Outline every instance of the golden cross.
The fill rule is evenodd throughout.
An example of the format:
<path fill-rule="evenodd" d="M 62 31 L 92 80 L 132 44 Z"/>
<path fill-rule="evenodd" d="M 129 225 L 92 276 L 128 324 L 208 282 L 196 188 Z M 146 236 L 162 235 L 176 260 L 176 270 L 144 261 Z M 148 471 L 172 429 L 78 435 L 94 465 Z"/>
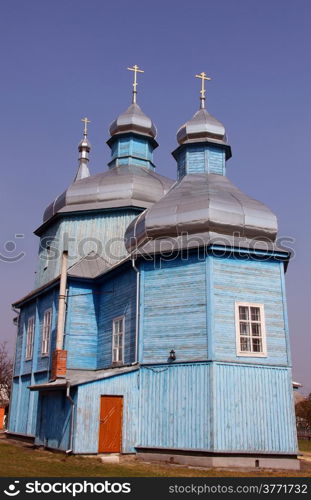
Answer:
<path fill-rule="evenodd" d="M 141 70 L 138 65 L 134 65 L 133 67 L 128 67 L 127 69 L 134 72 L 133 92 L 133 103 L 136 103 L 137 85 L 138 85 L 137 80 L 137 73 L 144 73 L 144 70 Z"/>
<path fill-rule="evenodd" d="M 89 118 L 84 117 L 86 118 L 81 119 L 82 122 L 84 122 L 84 135 L 87 136 L 87 125 L 92 122 L 89 120 L 87 119 Z"/>
<path fill-rule="evenodd" d="M 205 97 L 205 91 L 206 93 L 205 86 L 205 81 L 210 80 L 211 80 L 211 78 L 206 76 L 206 74 L 205 72 L 201 72 L 200 74 L 195 75 L 196 78 L 200 78 L 202 83 L 200 92 L 201 96 L 200 98 L 201 102 L 201 109 L 205 107 L 204 105 Z"/>

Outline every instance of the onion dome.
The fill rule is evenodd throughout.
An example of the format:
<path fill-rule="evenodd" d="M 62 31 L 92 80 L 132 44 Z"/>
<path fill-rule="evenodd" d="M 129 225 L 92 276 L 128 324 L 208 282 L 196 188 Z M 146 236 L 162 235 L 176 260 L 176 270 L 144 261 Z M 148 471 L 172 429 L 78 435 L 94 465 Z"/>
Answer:
<path fill-rule="evenodd" d="M 130 133 L 130 132 L 139 134 L 150 137 L 154 139 L 157 133 L 156 128 L 152 121 L 141 109 L 139 105 L 135 102 L 130 105 L 125 112 L 121 114 L 114 120 L 109 129 L 111 137 L 119 134 Z"/>
<path fill-rule="evenodd" d="M 167 193 L 174 181 L 158 174 L 152 170 L 133 165 L 123 165 L 125 166 L 114 167 L 107 171 L 76 181 L 62 194 L 55 199 L 47 208 L 44 213 L 43 222 L 47 222 L 52 217 L 58 213 L 66 213 L 80 211 L 127 207 L 135 207 L 143 209 L 150 207 Z"/>
<path fill-rule="evenodd" d="M 177 140 L 180 145 L 193 142 L 201 142 L 210 140 L 222 144 L 227 145 L 227 140 L 225 128 L 223 124 L 207 112 L 205 108 L 203 108 L 198 110 L 192 118 L 179 128 L 177 135 Z"/>
<path fill-rule="evenodd" d="M 223 124 L 209 113 L 205 108 L 205 89 L 204 85 L 205 81 L 211 79 L 203 72 L 195 76 L 201 79 L 202 83 L 202 87 L 200 93 L 200 108 L 191 119 L 182 125 L 177 132 L 177 140 L 180 146 L 181 145 L 192 143 L 207 142 L 225 146 L 226 154 L 226 159 L 228 159 L 232 156 L 230 147 L 228 143 L 225 128 Z"/>
<path fill-rule="evenodd" d="M 183 177 L 165 196 L 149 209 L 138 216 L 129 226 L 125 235 L 126 249 L 130 252 L 140 247 L 140 251 L 157 251 L 158 246 L 161 250 L 165 250 L 165 239 L 171 245 L 173 239 L 177 239 L 185 235 L 189 236 L 192 244 L 196 246 L 203 246 L 210 243 L 216 236 L 227 237 L 223 240 L 229 242 L 231 237 L 238 239 L 242 238 L 250 241 L 254 238 L 263 241 L 267 245 L 275 241 L 277 233 L 277 219 L 270 209 L 260 202 L 249 197 L 241 191 L 226 177 L 221 175 L 203 173 L 205 174 L 189 174 Z M 189 247 L 189 241 L 186 246 Z"/>

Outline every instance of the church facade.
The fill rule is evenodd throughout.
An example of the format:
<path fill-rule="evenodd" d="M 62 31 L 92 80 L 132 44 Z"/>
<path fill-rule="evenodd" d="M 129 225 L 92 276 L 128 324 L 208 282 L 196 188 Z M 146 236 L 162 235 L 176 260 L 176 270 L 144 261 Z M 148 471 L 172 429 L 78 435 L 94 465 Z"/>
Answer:
<path fill-rule="evenodd" d="M 226 165 L 232 154 L 223 125 L 206 111 L 203 86 L 200 109 L 177 132 L 178 148 L 172 153 L 177 163 L 177 182 L 156 173 L 152 152 L 157 147 L 155 126 L 136 103 L 136 89 L 134 85 L 133 103 L 110 126 L 111 161 L 106 172 L 90 176 L 88 160 L 90 150 L 85 119 L 84 137 L 79 146 L 79 167 L 74 182 L 46 208 L 42 225 L 34 232 L 41 238 L 34 290 L 14 304 L 19 314 L 12 396 L 8 432 L 29 437 L 38 445 L 78 454 L 117 453 L 135 453 L 143 459 L 212 466 L 236 466 L 298 468 L 288 325 L 284 275 L 291 255 L 277 243 L 277 219 L 269 208 L 240 191 L 226 176 Z"/>

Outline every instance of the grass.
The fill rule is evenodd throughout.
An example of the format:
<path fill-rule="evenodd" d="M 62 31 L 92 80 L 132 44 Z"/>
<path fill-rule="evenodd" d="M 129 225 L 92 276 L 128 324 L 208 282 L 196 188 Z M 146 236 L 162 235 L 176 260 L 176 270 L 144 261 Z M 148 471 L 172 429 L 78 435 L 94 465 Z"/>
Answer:
<path fill-rule="evenodd" d="M 300 439 L 298 440 L 299 446 L 299 450 L 303 452 L 307 452 L 311 453 L 311 440 L 309 439 Z"/>
<path fill-rule="evenodd" d="M 159 465 L 139 462 L 134 459 L 125 459 L 119 464 L 103 464 L 96 458 L 69 456 L 59 453 L 36 449 L 29 445 L 0 439 L 0 476 L 5 477 L 126 477 L 250 477 L 259 476 L 264 477 L 271 476 L 298 477 L 311 475 L 311 463 L 304 466 L 305 470 L 300 471 L 240 470 L 201 469 L 163 464 Z"/>

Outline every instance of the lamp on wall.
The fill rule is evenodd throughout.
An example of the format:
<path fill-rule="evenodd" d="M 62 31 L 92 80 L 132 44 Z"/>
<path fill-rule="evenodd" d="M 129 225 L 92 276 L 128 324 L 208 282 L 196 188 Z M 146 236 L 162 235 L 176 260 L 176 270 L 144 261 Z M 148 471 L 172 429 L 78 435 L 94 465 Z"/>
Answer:
<path fill-rule="evenodd" d="M 172 349 L 169 354 L 169 360 L 171 361 L 175 361 L 176 359 L 176 354 L 174 349 Z"/>

